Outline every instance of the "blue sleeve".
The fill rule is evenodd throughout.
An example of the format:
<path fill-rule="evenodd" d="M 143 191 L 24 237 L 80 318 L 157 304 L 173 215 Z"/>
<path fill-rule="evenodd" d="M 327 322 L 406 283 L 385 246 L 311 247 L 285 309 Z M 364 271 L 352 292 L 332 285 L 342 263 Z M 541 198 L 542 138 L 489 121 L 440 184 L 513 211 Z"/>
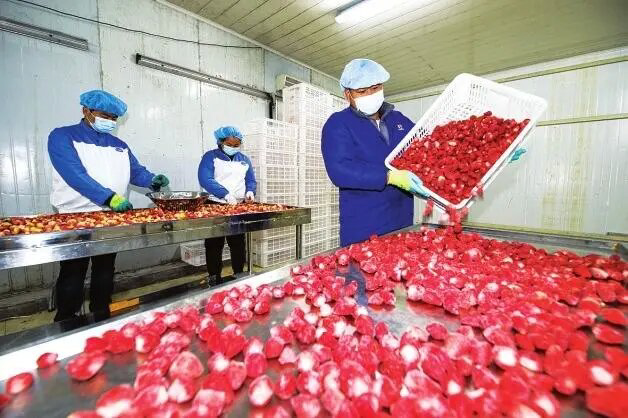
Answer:
<path fill-rule="evenodd" d="M 48 140 L 48 151 L 51 162 L 55 169 L 67 184 L 79 193 L 99 205 L 104 205 L 107 200 L 114 194 L 114 191 L 103 186 L 91 177 L 83 165 L 70 137 L 63 130 L 55 129 L 50 134 Z"/>
<path fill-rule="evenodd" d="M 228 193 L 228 190 L 215 180 L 214 175 L 214 154 L 210 151 L 204 155 L 198 169 L 198 177 L 201 187 L 214 196 L 221 199 L 225 197 Z"/>
<path fill-rule="evenodd" d="M 321 148 L 327 172 L 331 180 L 336 187 L 349 189 L 382 191 L 387 184 L 387 170 L 384 164 L 375 164 L 356 160 L 354 146 L 351 136 L 347 128 L 336 120 L 330 118 L 323 127 Z"/>
<path fill-rule="evenodd" d="M 246 192 L 252 191 L 254 195 L 255 193 L 256 195 L 257 184 L 253 167 L 251 160 L 247 157 L 245 156 L 247 162 L 249 166 L 248 170 L 247 170 L 245 178 L 245 186 Z"/>
<path fill-rule="evenodd" d="M 129 148 L 128 152 L 130 163 L 130 183 L 136 186 L 148 188 L 151 186 L 152 179 L 156 176 L 149 171 L 142 165 L 139 162 L 133 154 Z"/>

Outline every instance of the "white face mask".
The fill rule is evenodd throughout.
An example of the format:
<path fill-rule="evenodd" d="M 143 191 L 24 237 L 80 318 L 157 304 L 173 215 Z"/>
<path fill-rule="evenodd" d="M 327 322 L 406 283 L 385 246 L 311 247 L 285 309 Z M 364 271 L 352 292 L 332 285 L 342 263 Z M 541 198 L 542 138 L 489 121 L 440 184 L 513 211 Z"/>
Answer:
<path fill-rule="evenodd" d="M 372 115 L 376 113 L 381 107 L 384 101 L 384 96 L 383 89 L 382 89 L 372 94 L 367 96 L 358 97 L 354 99 L 355 103 L 357 109 L 367 115 Z"/>

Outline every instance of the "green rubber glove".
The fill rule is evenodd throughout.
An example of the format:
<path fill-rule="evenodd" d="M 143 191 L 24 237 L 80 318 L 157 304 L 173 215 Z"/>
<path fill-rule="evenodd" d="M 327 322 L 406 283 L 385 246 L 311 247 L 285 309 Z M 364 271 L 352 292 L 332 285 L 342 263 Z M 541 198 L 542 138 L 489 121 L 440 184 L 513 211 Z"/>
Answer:
<path fill-rule="evenodd" d="M 413 173 L 409 171 L 405 170 L 392 170 L 388 172 L 388 184 L 395 186 L 401 189 L 420 196 L 425 197 L 430 196 L 423 186 L 422 181 Z"/>
<path fill-rule="evenodd" d="M 109 206 L 113 211 L 118 212 L 122 212 L 133 209 L 132 204 L 123 196 L 115 194 L 110 198 Z"/>
<path fill-rule="evenodd" d="M 164 175 L 160 174 L 155 176 L 152 180 L 151 184 L 151 188 L 155 191 L 159 191 L 162 187 L 166 187 L 169 183 L 169 179 Z"/>
<path fill-rule="evenodd" d="M 528 151 L 524 148 L 519 148 L 517 149 L 516 149 L 511 158 L 509 162 L 510 163 L 511 163 L 520 159 L 519 158 L 524 154 Z"/>

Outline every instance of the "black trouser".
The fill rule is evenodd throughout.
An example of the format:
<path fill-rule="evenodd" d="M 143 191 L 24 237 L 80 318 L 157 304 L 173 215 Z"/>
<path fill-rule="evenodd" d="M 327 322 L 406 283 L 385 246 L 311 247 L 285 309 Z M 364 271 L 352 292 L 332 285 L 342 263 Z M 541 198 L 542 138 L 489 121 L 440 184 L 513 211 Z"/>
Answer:
<path fill-rule="evenodd" d="M 209 276 L 220 280 L 223 265 L 222 262 L 222 254 L 225 241 L 225 237 L 230 249 L 231 259 L 234 274 L 242 273 L 246 259 L 245 242 L 245 234 L 240 234 L 230 236 L 205 239 L 206 263 Z"/>
<path fill-rule="evenodd" d="M 60 261 L 60 272 L 56 284 L 57 313 L 54 320 L 59 321 L 73 317 L 81 308 L 83 301 L 83 295 L 84 283 L 89 263 L 90 257 Z M 113 283 L 116 253 L 91 257 L 92 264 L 89 308 L 97 319 L 110 317 L 109 307 L 113 290 Z"/>

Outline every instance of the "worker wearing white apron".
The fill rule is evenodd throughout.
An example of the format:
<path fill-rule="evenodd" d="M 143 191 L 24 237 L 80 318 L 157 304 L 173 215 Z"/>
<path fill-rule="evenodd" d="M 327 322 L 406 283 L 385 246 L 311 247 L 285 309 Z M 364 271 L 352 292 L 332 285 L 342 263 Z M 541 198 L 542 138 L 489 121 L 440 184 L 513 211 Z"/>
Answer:
<path fill-rule="evenodd" d="M 240 151 L 243 136 L 237 128 L 230 126 L 224 126 L 214 132 L 218 147 L 204 154 L 198 170 L 199 183 L 211 196 L 212 200 L 229 204 L 236 204 L 245 201 L 254 202 L 257 185 L 253 168 L 250 159 Z M 210 284 L 216 284 L 228 281 L 234 277 L 221 278 L 222 266 L 222 252 L 224 247 L 225 237 L 205 239 L 206 261 Z M 226 236 L 229 247 L 234 275 L 242 273 L 246 259 L 244 234 Z"/>
<path fill-rule="evenodd" d="M 72 213 L 111 210 L 122 212 L 133 208 L 126 196 L 130 184 L 156 191 L 170 183 L 166 176 L 153 174 L 138 162 L 126 143 L 111 134 L 116 127 L 117 119 L 126 112 L 127 106 L 123 101 L 109 93 L 101 90 L 93 90 L 80 95 L 83 118 L 78 124 L 54 129 L 48 138 L 48 152 L 53 167 L 51 203 L 59 213 Z M 60 271 L 56 284 L 57 310 L 55 322 L 75 317 L 83 302 L 83 288 L 90 257 L 60 261 Z M 91 257 L 92 266 L 89 307 L 96 319 L 108 318 L 112 294 L 116 253 Z"/>

